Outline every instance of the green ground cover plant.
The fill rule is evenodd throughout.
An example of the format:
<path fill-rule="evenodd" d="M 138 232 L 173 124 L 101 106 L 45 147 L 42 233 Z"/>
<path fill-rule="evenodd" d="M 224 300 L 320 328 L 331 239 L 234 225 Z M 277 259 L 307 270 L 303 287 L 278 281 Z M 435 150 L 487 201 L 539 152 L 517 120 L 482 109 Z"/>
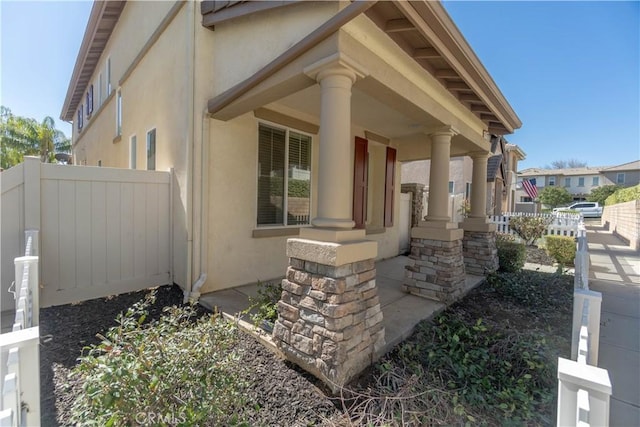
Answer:
<path fill-rule="evenodd" d="M 350 395 L 353 400 L 347 411 L 356 425 L 551 425 L 555 422 L 557 357 L 569 354 L 572 277 L 531 271 L 521 271 L 513 273 L 494 273 L 489 280 L 433 320 L 420 323 L 413 335 L 380 360 L 373 369 L 373 380 L 364 384 Z"/>

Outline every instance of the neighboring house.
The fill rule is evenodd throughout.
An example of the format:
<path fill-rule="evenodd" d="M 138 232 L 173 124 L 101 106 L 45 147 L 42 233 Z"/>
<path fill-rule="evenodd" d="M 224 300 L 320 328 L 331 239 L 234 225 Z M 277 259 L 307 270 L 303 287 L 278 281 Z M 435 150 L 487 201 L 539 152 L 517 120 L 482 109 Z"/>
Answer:
<path fill-rule="evenodd" d="M 518 172 L 518 181 L 525 179 L 535 179 L 539 193 L 545 186 L 557 186 L 564 187 L 573 197 L 574 201 L 584 201 L 594 188 L 609 185 L 617 185 L 628 187 L 640 184 L 640 160 L 630 162 L 615 166 L 589 167 L 556 169 L 530 168 Z M 518 202 L 531 202 L 531 198 L 520 188 L 516 195 Z"/>
<path fill-rule="evenodd" d="M 490 135 L 490 156 L 487 161 L 487 180 L 486 207 L 488 215 L 496 215 L 514 210 L 516 185 L 516 174 L 518 161 L 522 160 L 527 156 L 518 145 L 508 143 L 503 136 Z M 455 197 L 454 208 L 448 211 L 454 221 L 459 220 L 458 210 L 461 204 L 470 199 L 473 164 L 472 158 L 468 156 L 452 158 L 450 162 L 448 187 L 450 195 Z M 402 164 L 401 180 L 403 184 L 417 183 L 423 185 L 428 191 L 430 168 L 430 160 L 420 160 Z M 426 206 L 423 212 L 426 216 Z"/>
<path fill-rule="evenodd" d="M 384 342 L 382 316 L 376 294 L 374 260 L 398 255 L 403 231 L 399 226 L 400 162 L 432 159 L 428 219 L 411 230 L 412 242 L 437 243 L 434 258 L 445 257 L 434 275 L 407 275 L 406 291 L 422 295 L 447 298 L 459 295 L 464 285 L 463 238 L 469 230 L 480 243 L 464 253 L 465 257 L 484 244 L 491 253 L 492 226 L 486 223 L 486 164 L 492 146 L 482 135 L 511 133 L 522 125 L 519 119 L 439 1 L 404 2 L 250 2 L 145 2 L 94 2 L 60 117 L 73 123 L 73 157 L 76 164 L 108 167 L 174 170 L 172 221 L 173 280 L 191 296 L 287 275 L 280 314 L 284 320 L 275 324 L 274 339 L 282 350 L 297 363 L 333 384 L 341 384 L 372 360 Z M 471 214 L 464 224 L 452 224 L 446 211 L 450 157 L 473 154 L 471 183 L 476 182 L 477 194 L 471 194 Z M 332 330 L 361 325 L 366 332 L 343 342 Z M 342 296 L 344 282 L 357 291 L 355 302 Z M 478 274 L 495 268 L 491 256 L 491 265 L 478 267 Z M 429 280 L 442 291 L 425 291 Z M 335 329 L 317 333 L 318 324 Z"/>

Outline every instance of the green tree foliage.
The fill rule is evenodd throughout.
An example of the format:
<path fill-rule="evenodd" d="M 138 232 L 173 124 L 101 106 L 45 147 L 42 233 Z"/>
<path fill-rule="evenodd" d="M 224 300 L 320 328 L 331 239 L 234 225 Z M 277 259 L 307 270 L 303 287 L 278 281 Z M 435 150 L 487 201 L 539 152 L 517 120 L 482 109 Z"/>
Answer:
<path fill-rule="evenodd" d="M 539 194 L 539 198 L 540 202 L 549 207 L 553 208 L 564 205 L 569 204 L 573 199 L 572 195 L 564 187 L 552 186 L 545 186 Z"/>
<path fill-rule="evenodd" d="M 39 156 L 42 162 L 53 162 L 55 152 L 71 152 L 71 143 L 61 130 L 55 129 L 55 121 L 50 117 L 46 117 L 40 124 L 34 119 L 13 115 L 10 109 L 3 106 L 0 109 L 0 167 L 7 169 L 21 162 L 24 156 Z"/>
<path fill-rule="evenodd" d="M 606 185 L 593 189 L 587 197 L 587 201 L 594 202 L 598 202 L 603 207 L 606 199 L 617 190 L 622 187 L 615 185 Z"/>
<path fill-rule="evenodd" d="M 622 203 L 634 200 L 640 200 L 640 185 L 635 185 L 637 186 L 619 189 L 609 196 L 606 200 L 606 205 L 611 205 L 619 203 Z"/>

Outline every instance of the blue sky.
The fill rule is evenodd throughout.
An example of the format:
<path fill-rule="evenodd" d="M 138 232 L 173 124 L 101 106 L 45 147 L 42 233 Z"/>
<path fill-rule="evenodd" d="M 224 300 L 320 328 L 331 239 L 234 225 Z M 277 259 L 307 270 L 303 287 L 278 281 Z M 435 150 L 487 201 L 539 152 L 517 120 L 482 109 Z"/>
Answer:
<path fill-rule="evenodd" d="M 445 7 L 523 122 L 523 127 L 507 137 L 510 142 L 517 144 L 527 153 L 527 159 L 520 164 L 520 168 L 544 166 L 555 160 L 578 159 L 591 166 L 614 165 L 640 159 L 640 2 L 593 2 L 445 1 Z M 48 115 L 54 117 L 59 128 L 70 136 L 70 126 L 58 119 L 91 6 L 89 1 L 50 1 L 38 2 L 1 0 L 0 5 L 1 50 L 0 59 L 0 102 L 16 114 L 41 120 Z"/>

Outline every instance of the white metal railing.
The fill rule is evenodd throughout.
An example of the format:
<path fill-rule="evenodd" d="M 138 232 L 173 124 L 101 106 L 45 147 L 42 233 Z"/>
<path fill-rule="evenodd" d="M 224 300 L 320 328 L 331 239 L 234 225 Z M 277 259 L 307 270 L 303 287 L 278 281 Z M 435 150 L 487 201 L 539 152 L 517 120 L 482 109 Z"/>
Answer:
<path fill-rule="evenodd" d="M 609 426 L 611 383 L 608 371 L 597 367 L 598 359 L 602 294 L 588 289 L 588 269 L 589 263 L 586 231 L 584 224 L 580 224 L 577 237 L 577 248 L 575 262 L 574 297 L 571 359 L 558 358 L 558 399 L 557 426 Z"/>
<path fill-rule="evenodd" d="M 1 389 L 0 410 L 0 426 L 27 426 L 40 424 L 39 340 L 38 257 L 38 230 L 26 230 L 25 235 L 25 256 L 15 258 L 15 278 L 13 294 L 15 301 L 15 314 L 12 332 L 0 334 L 0 385 Z"/>
<path fill-rule="evenodd" d="M 497 228 L 497 232 L 514 235 L 518 235 L 509 227 L 510 217 L 538 217 L 547 219 L 549 223 L 544 235 L 558 235 L 563 236 L 576 237 L 578 232 L 578 227 L 582 220 L 581 214 L 566 213 L 540 214 L 516 212 L 512 212 L 499 215 L 490 216 L 490 221 L 495 224 Z"/>

